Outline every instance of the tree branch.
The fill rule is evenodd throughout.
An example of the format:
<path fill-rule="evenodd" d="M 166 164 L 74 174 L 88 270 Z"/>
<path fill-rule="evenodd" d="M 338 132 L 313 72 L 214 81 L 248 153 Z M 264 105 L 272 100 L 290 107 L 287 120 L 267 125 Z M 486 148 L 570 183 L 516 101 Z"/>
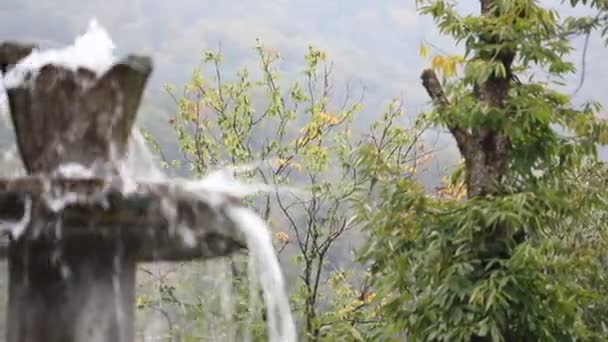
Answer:
<path fill-rule="evenodd" d="M 447 106 L 449 102 L 446 96 L 439 80 L 434 70 L 432 69 L 425 69 L 421 75 L 422 83 L 428 94 L 437 106 Z M 467 145 L 469 138 L 469 136 L 466 130 L 456 125 L 448 125 L 448 128 L 455 139 L 462 156 L 467 156 Z"/>

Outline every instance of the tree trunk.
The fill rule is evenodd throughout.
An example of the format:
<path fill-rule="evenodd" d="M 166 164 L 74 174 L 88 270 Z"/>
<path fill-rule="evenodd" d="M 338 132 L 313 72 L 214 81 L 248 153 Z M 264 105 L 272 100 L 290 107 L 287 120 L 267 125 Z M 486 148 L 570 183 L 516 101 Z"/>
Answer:
<path fill-rule="evenodd" d="M 510 142 L 505 133 L 499 128 L 477 127 L 467 130 L 452 124 L 449 128 L 465 160 L 465 168 L 467 192 L 467 197 L 471 199 L 488 196 L 501 196 L 500 184 L 507 175 L 510 153 Z M 479 103 L 502 111 L 503 115 L 509 115 L 504 110 L 507 104 L 512 72 L 511 68 L 516 52 L 503 50 L 497 55 L 479 55 L 472 57 L 488 61 L 492 60 L 502 63 L 506 72 L 504 76 L 492 75 L 482 84 L 475 85 L 473 91 L 475 97 Z M 508 238 L 508 227 L 502 223 L 491 227 L 487 227 L 483 233 L 483 247 L 485 251 L 480 251 L 480 257 L 485 260 L 509 257 Z M 450 105 L 433 70 L 425 70 L 422 75 L 423 84 L 429 95 L 438 106 Z M 500 15 L 494 7 L 496 0 L 480 0 L 481 16 L 493 16 Z M 499 38 L 491 36 L 481 36 L 481 40 L 487 44 L 501 44 Z M 474 336 L 471 340 L 476 342 L 489 341 L 489 337 Z M 509 341 L 510 333 L 508 327 L 503 327 L 503 336 Z M 481 269 L 486 267 L 482 264 Z"/>

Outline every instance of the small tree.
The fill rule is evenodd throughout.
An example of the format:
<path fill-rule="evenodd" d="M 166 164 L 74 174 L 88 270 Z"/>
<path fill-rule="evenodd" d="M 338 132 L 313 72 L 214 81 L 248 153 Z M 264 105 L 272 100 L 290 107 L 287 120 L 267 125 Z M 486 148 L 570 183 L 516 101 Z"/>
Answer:
<path fill-rule="evenodd" d="M 362 240 L 353 216 L 350 200 L 355 193 L 373 192 L 374 172 L 359 175 L 355 151 L 363 145 L 374 147 L 377 169 L 384 169 L 387 161 L 399 167 L 401 176 L 412 177 L 422 157 L 427 159 L 430 151 L 419 153 L 418 140 L 423 127 L 419 124 L 407 129 L 397 124 L 405 115 L 398 100 L 391 102 L 383 116 L 371 126 L 369 134 L 360 135 L 352 132 L 351 127 L 355 114 L 361 110 L 363 93 L 355 99 L 349 86 L 340 100 L 333 92 L 331 64 L 327 63 L 325 54 L 311 47 L 305 57 L 303 80 L 294 82 L 287 88 L 282 87 L 278 70 L 279 54 L 258 44 L 256 48 L 260 69 L 253 77 L 247 69 L 240 70 L 235 77 L 226 76 L 222 67 L 222 55 L 218 52 L 207 52 L 204 56 L 205 65 L 210 67 L 210 78 L 200 69 L 196 70 L 180 95 L 168 89 L 179 110 L 169 121 L 175 132 L 183 155 L 183 161 L 165 161 L 165 166 L 179 167 L 188 166 L 195 175 L 202 175 L 217 167 L 254 165 L 245 176 L 277 187 L 276 191 L 251 202 L 275 230 L 276 246 L 292 285 L 292 305 L 297 315 L 303 338 L 318 341 L 363 339 L 365 328 L 377 323 L 375 312 L 377 305 L 366 269 L 357 263 L 349 250 Z M 237 296 L 235 319 L 245 333 L 249 328 L 257 338 L 265 335 L 262 308 L 252 313 L 249 299 L 250 286 L 242 281 L 248 277 L 246 259 L 233 258 L 230 265 Z M 213 304 L 193 306 L 174 296 L 175 288 L 161 287 L 171 302 L 198 310 L 188 310 L 187 320 L 194 320 L 215 308 Z M 299 190 L 293 193 L 285 193 L 279 189 L 288 185 Z M 147 300 L 148 307 L 158 305 Z M 149 141 L 155 146 L 153 139 L 148 135 Z"/>
<path fill-rule="evenodd" d="M 422 82 L 433 101 L 434 109 L 426 115 L 436 124 L 449 129 L 463 158 L 463 166 L 454 174 L 449 192 L 467 196 L 427 196 L 413 183 L 395 176 L 383 183 L 380 200 L 369 208 L 361 206 L 359 217 L 367 226 L 372 237 L 363 252 L 363 259 L 372 262 L 374 278 L 388 302 L 382 309 L 386 324 L 375 338 L 387 338 L 402 333 L 422 341 L 511 341 L 604 340 L 607 336 L 605 325 L 597 319 L 604 316 L 606 289 L 598 280 L 607 275 L 599 252 L 591 247 L 601 243 L 606 226 L 600 222 L 586 227 L 585 215 L 602 215 L 605 205 L 603 187 L 597 188 L 583 181 L 582 174 L 588 182 L 591 168 L 596 166 L 596 144 L 605 142 L 608 136 L 605 122 L 594 117 L 600 106 L 592 102 L 577 109 L 570 104 L 569 97 L 552 89 L 553 82 L 574 71 L 574 65 L 564 59 L 572 49 L 568 37 L 598 25 L 592 20 L 568 18 L 561 22 L 557 13 L 529 0 L 480 0 L 480 15 L 460 15 L 453 1 L 419 0 L 421 12 L 434 18 L 441 32 L 450 35 L 466 49 L 464 57 L 434 56 L 433 68 L 423 71 Z M 541 68 L 551 81 L 536 81 L 531 67 Z M 585 240 L 573 248 L 572 237 L 583 232 L 585 226 Z"/>

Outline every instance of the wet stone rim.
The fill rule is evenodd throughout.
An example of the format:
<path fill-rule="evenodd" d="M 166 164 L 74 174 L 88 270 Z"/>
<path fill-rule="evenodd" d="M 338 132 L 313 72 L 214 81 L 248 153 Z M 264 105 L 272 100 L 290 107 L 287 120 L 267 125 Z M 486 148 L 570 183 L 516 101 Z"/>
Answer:
<path fill-rule="evenodd" d="M 61 220 L 61 234 L 54 229 L 32 232 L 30 228 L 18 239 L 39 240 L 42 235 L 44 242 L 85 238 L 98 238 L 111 239 L 125 243 L 138 261 L 185 261 L 197 258 L 212 258 L 226 256 L 246 249 L 245 239 L 225 212 L 228 207 L 242 206 L 240 199 L 225 195 L 222 201 L 212 206 L 209 201 L 204 200 L 207 194 L 198 192 L 194 198 L 191 193 L 177 186 L 165 183 L 138 183 L 135 191 L 125 193 L 117 186 L 109 186 L 107 179 L 97 178 L 80 179 L 54 178 L 46 178 L 39 176 L 29 176 L 13 179 L 0 179 L 0 220 L 17 224 L 26 214 L 26 202 L 30 200 L 44 206 L 47 200 L 55 198 L 60 199 L 67 194 L 76 195 L 78 199 L 55 212 L 48 205 L 46 210 L 51 218 Z M 186 243 L 177 227 L 187 227 L 196 239 L 196 244 Z M 5 232 L 0 243 L 0 257 L 5 257 L 11 237 L 9 232 Z M 167 218 L 166 201 L 174 205 L 177 215 L 174 223 Z"/>

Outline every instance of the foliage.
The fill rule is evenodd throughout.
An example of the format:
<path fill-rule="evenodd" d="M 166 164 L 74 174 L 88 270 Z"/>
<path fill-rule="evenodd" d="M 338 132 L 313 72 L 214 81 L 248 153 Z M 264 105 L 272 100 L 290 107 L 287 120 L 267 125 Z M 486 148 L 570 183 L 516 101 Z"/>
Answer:
<path fill-rule="evenodd" d="M 417 341 L 523 341 L 606 340 L 608 332 L 603 319 L 606 315 L 605 260 L 600 247 L 604 245 L 605 226 L 602 221 L 588 218 L 603 217 L 606 197 L 603 186 L 591 185 L 596 174 L 605 170 L 596 160 L 596 144 L 606 144 L 608 136 L 607 123 L 595 117 L 600 105 L 591 102 L 579 109 L 570 104 L 569 97 L 552 89 L 552 84 L 576 69 L 565 57 L 572 49 L 565 34 L 588 28 L 572 17 L 561 22 L 556 12 L 529 0 L 483 0 L 483 15 L 460 15 L 451 1 L 419 1 L 421 12 L 434 18 L 440 31 L 451 36 L 465 47 L 463 59 L 449 57 L 433 58 L 431 67 L 441 70 L 445 98 L 435 98 L 435 108 L 426 115 L 436 124 L 450 129 L 463 152 L 464 164 L 454 175 L 448 192 L 459 193 L 463 184 L 468 197 L 428 195 L 415 183 L 389 173 L 380 184 L 380 197 L 370 206 L 363 197 L 359 202 L 358 219 L 366 225 L 371 237 L 362 254 L 363 259 L 371 263 L 379 294 L 388 300 L 382 311 L 387 324 L 377 331 L 374 340 L 383 340 L 405 332 Z M 488 167 L 485 174 L 476 173 L 476 166 L 494 166 L 489 162 L 504 157 L 504 172 Z M 551 81 L 545 82 L 535 80 L 531 67 L 541 68 Z M 508 143 L 496 153 L 487 153 L 489 147 L 503 138 Z M 370 168 L 365 150 L 360 152 L 362 173 Z M 490 174 L 492 183 L 477 183 Z M 518 77 L 526 74 L 531 77 L 524 82 Z M 458 70 L 450 59 L 462 65 Z M 423 46 L 421 55 L 429 54 Z"/>
<path fill-rule="evenodd" d="M 207 52 L 204 56 L 204 68 L 195 70 L 190 81 L 179 95 L 171 88 L 167 89 L 176 102 L 178 111 L 169 121 L 178 139 L 183 161 L 163 161 L 165 167 L 187 167 L 199 177 L 215 167 L 253 165 L 245 177 L 277 186 L 277 191 L 250 202 L 274 228 L 276 246 L 292 285 L 292 305 L 301 328 L 301 336 L 314 341 L 365 340 L 366 331 L 380 322 L 376 314 L 379 303 L 369 284 L 369 275 L 361 265 L 357 264 L 349 248 L 361 238 L 358 225 L 354 223 L 350 200 L 355 193 L 371 194 L 374 190 L 375 174 L 381 170 L 397 168 L 400 177 L 409 178 L 413 176 L 418 165 L 428 159 L 430 151 L 420 153 L 418 139 L 424 127 L 421 122 L 407 129 L 398 124 L 406 116 L 399 101 L 392 101 L 379 120 L 373 123 L 368 134 L 353 133 L 352 124 L 356 114 L 361 111 L 363 93 L 357 98 L 348 87 L 344 99 L 337 98 L 332 91 L 331 65 L 323 52 L 310 47 L 305 57 L 305 67 L 299 80 L 285 87 L 278 68 L 281 56 L 257 42 L 259 70 L 253 73 L 244 68 L 232 76 L 224 74 L 220 52 Z M 250 330 L 256 339 L 264 337 L 265 327 L 261 311 L 250 308 L 246 258 L 235 257 L 231 260 L 232 280 L 237 295 L 234 321 L 239 323 L 241 332 Z M 358 148 L 373 149 L 373 170 L 359 175 L 354 159 Z M 184 320 L 201 320 L 214 305 L 208 302 L 204 310 L 189 310 Z M 202 308 L 172 295 L 167 303 L 184 307 Z M 296 193 L 282 192 L 279 187 L 293 186 L 300 190 Z M 141 309 L 159 305 L 149 301 Z M 151 136 L 147 135 L 150 142 L 161 152 Z"/>
<path fill-rule="evenodd" d="M 211 73 L 197 69 L 181 95 L 168 88 L 179 110 L 170 120 L 184 157 L 182 161 L 165 161 L 165 167 L 189 166 L 198 176 L 219 165 L 254 165 L 246 175 L 277 186 L 277 191 L 251 203 L 275 228 L 276 248 L 284 264 L 290 263 L 289 282 L 293 284 L 291 300 L 304 339 L 317 341 L 354 340 L 401 341 L 405 335 L 415 341 L 599 341 L 608 339 L 606 269 L 606 177 L 608 170 L 597 159 L 597 145 L 608 142 L 608 126 L 596 116 L 601 107 L 596 102 L 575 107 L 568 96 L 555 90 L 565 76 L 577 70 L 569 60 L 571 37 L 607 27 L 607 3 L 602 0 L 570 0 L 571 6 L 588 5 L 599 12 L 595 17 L 560 17 L 557 12 L 529 0 L 482 0 L 482 15 L 460 15 L 453 0 L 418 0 L 421 13 L 433 17 L 439 30 L 464 46 L 464 56 L 433 55 L 426 44 L 420 47 L 420 55 L 431 63 L 422 80 L 435 105 L 405 130 L 398 123 L 405 115 L 400 103 L 394 100 L 364 134 L 352 133 L 352 123 L 362 104 L 349 96 L 341 102 L 332 95 L 331 68 L 322 52 L 311 47 L 306 55 L 302 79 L 285 88 L 278 69 L 279 54 L 258 44 L 259 74 L 244 69 L 226 79 L 220 53 L 208 52 L 203 58 Z M 412 175 L 428 155 L 417 142 L 428 122 L 450 130 L 464 158 L 460 166 L 434 194 L 424 190 Z M 262 311 L 251 309 L 246 259 L 235 257 L 229 263 L 231 285 L 237 293 L 235 309 L 225 324 L 239 323 L 239 331 L 251 331 L 255 338 L 265 337 Z M 187 321 L 204 321 L 219 304 L 205 292 L 206 302 L 188 303 L 174 293 L 179 289 L 164 284 L 161 299 L 185 307 Z M 368 235 L 360 254 L 362 264 L 342 258 L 349 242 L 362 227 Z M 305 188 L 307 194 L 280 192 L 278 186 Z M 153 308 L 158 303 L 142 297 L 142 307 Z M 439 74 L 437 85 L 430 76 Z"/>

